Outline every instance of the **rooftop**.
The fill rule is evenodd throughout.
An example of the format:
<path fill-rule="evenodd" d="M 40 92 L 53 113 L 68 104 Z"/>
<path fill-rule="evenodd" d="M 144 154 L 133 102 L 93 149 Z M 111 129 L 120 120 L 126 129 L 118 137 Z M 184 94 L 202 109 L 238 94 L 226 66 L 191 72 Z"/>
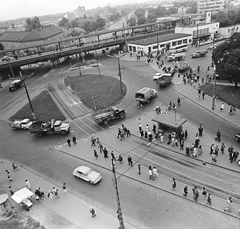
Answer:
<path fill-rule="evenodd" d="M 174 39 L 183 38 L 191 36 L 192 38 L 192 35 L 190 34 L 174 33 L 171 34 L 163 35 L 162 36 L 158 36 L 158 42 L 157 39 L 157 35 L 156 37 L 152 37 L 144 39 L 134 41 L 130 41 L 128 42 L 129 44 L 144 45 L 149 45 L 157 43 L 157 42 L 160 43 L 167 41 L 174 40 Z"/>
<path fill-rule="evenodd" d="M 207 25 L 219 23 L 220 22 L 211 22 L 209 23 L 204 23 L 189 25 L 183 27 L 186 28 L 193 28 L 198 26 L 199 27 Z M 181 27 L 181 26 L 180 25 L 180 27 Z"/>

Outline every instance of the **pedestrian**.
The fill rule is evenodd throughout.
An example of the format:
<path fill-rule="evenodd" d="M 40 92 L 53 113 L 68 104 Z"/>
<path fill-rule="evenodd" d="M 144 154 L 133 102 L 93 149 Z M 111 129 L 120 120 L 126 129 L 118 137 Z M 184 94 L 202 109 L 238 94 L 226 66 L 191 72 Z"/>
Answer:
<path fill-rule="evenodd" d="M 193 197 L 194 201 L 195 200 L 195 196 L 197 188 L 196 185 L 193 189 L 192 187 Z"/>
<path fill-rule="evenodd" d="M 202 147 L 200 144 L 198 147 L 198 155 L 201 156 L 203 152 Z"/>
<path fill-rule="evenodd" d="M 164 135 L 162 133 L 160 136 L 160 142 L 163 143 L 164 141 Z"/>
<path fill-rule="evenodd" d="M 218 130 L 215 138 L 219 143 L 221 140 L 221 134 L 220 130 Z"/>
<path fill-rule="evenodd" d="M 71 146 L 71 141 L 68 137 L 67 139 L 67 143 L 69 146 L 70 148 Z"/>
<path fill-rule="evenodd" d="M 12 162 L 12 165 L 13 171 L 16 171 L 18 167 L 17 166 L 16 164 Z"/>
<path fill-rule="evenodd" d="M 204 84 L 204 77 L 202 77 L 202 84 Z"/>
<path fill-rule="evenodd" d="M 197 202 L 199 196 L 199 192 L 196 188 L 195 195 L 194 201 L 195 200 Z"/>
<path fill-rule="evenodd" d="M 144 131 L 142 129 L 140 132 L 141 137 L 144 137 Z"/>
<path fill-rule="evenodd" d="M 202 98 L 204 101 L 205 94 L 206 93 L 202 92 Z"/>
<path fill-rule="evenodd" d="M 133 162 L 131 156 L 129 154 L 127 161 L 128 159 L 128 166 L 129 164 L 132 168 L 133 166 Z"/>
<path fill-rule="evenodd" d="M 48 199 L 49 197 L 52 201 L 53 204 L 54 202 L 54 198 L 53 200 L 54 194 L 51 189 L 50 191 L 49 189 L 48 195 Z"/>
<path fill-rule="evenodd" d="M 91 146 L 96 146 L 95 141 L 96 143 L 96 139 L 94 135 L 92 135 L 91 138 L 91 144 L 92 142 Z"/>
<path fill-rule="evenodd" d="M 212 153 L 211 157 L 212 155 L 212 159 L 211 163 L 214 164 L 217 162 L 216 155 L 217 154 Z"/>
<path fill-rule="evenodd" d="M 186 146 L 185 151 L 186 156 L 190 157 L 190 147 L 188 146 Z"/>
<path fill-rule="evenodd" d="M 182 138 L 180 141 L 180 150 L 183 150 L 184 148 L 184 140 Z"/>
<path fill-rule="evenodd" d="M 239 155 L 239 153 L 236 149 L 233 154 L 233 160 L 235 163 Z"/>
<path fill-rule="evenodd" d="M 178 107 L 180 105 L 180 101 L 181 101 L 179 97 L 178 96 L 177 101 Z"/>
<path fill-rule="evenodd" d="M 146 128 L 146 131 L 149 131 L 149 125 L 147 123 L 145 130 Z"/>
<path fill-rule="evenodd" d="M 132 136 L 131 135 L 130 129 L 126 129 L 127 138 L 128 136 Z"/>
<path fill-rule="evenodd" d="M 30 190 L 31 190 L 31 186 L 29 181 L 27 180 L 25 180 L 25 187 Z"/>
<path fill-rule="evenodd" d="M 152 129 L 154 134 L 156 134 L 156 126 L 157 125 L 153 124 L 153 129 Z"/>
<path fill-rule="evenodd" d="M 9 171 L 7 170 L 5 170 L 7 174 L 8 181 L 11 182 L 13 181 L 13 179 Z"/>
<path fill-rule="evenodd" d="M 76 139 L 76 138 L 73 134 L 72 140 L 73 144 L 77 144 Z"/>
<path fill-rule="evenodd" d="M 142 165 L 138 164 L 138 174 L 141 175 L 141 166 Z"/>
<path fill-rule="evenodd" d="M 198 89 L 198 96 L 200 100 L 201 93 L 201 89 Z"/>
<path fill-rule="evenodd" d="M 152 179 L 153 181 L 153 175 L 152 168 L 153 167 L 149 166 L 149 179 L 151 180 Z"/>
<path fill-rule="evenodd" d="M 89 210 L 92 216 L 92 218 L 96 216 L 95 210 L 91 207 L 90 206 Z"/>
<path fill-rule="evenodd" d="M 204 186 L 202 189 L 202 196 L 204 200 L 206 200 L 207 194 L 206 188 Z"/>
<path fill-rule="evenodd" d="M 57 190 L 54 186 L 52 191 L 55 196 L 55 197 L 59 198 L 58 192 L 58 188 Z"/>
<path fill-rule="evenodd" d="M 67 193 L 67 188 L 66 183 L 63 183 L 62 188 L 65 193 Z"/>
<path fill-rule="evenodd" d="M 186 128 L 184 135 L 184 136 L 186 140 L 188 136 L 188 132 Z"/>
<path fill-rule="evenodd" d="M 100 141 L 98 137 L 96 138 L 96 142 L 99 146 Z"/>
<path fill-rule="evenodd" d="M 210 155 L 212 155 L 214 150 L 214 145 L 213 143 L 210 147 Z"/>
<path fill-rule="evenodd" d="M 116 161 L 115 155 L 114 154 L 112 150 L 111 154 L 112 160 Z"/>
<path fill-rule="evenodd" d="M 10 185 L 8 188 L 8 192 L 9 190 L 11 197 L 14 193 L 14 192 L 11 187 Z"/>
<path fill-rule="evenodd" d="M 233 200 L 232 202 L 232 197 L 231 196 L 227 198 L 227 207 L 225 208 L 224 209 L 225 212 L 231 212 L 231 207 Z"/>
<path fill-rule="evenodd" d="M 203 128 L 201 122 L 198 129 L 199 137 L 201 137 L 203 133 Z"/>
<path fill-rule="evenodd" d="M 94 148 L 94 156 L 97 160 L 98 157 L 98 154 L 96 150 Z"/>
<path fill-rule="evenodd" d="M 217 156 L 218 156 L 219 148 L 217 144 L 214 150 L 214 154 Z"/>
<path fill-rule="evenodd" d="M 124 131 L 121 131 L 120 134 L 120 141 L 122 141 L 122 139 L 125 139 L 124 135 Z"/>
<path fill-rule="evenodd" d="M 188 186 L 186 185 L 183 190 L 184 193 L 183 194 L 184 197 L 187 197 L 188 191 Z"/>
<path fill-rule="evenodd" d="M 225 146 L 225 144 L 223 142 L 221 145 L 220 152 L 221 150 L 221 154 L 224 154 Z"/>
<path fill-rule="evenodd" d="M 104 157 L 104 158 L 108 158 L 108 152 L 106 148 L 106 146 L 103 151 Z"/>
<path fill-rule="evenodd" d="M 222 103 L 220 109 L 220 111 L 223 111 L 225 106 L 224 103 Z"/>
<path fill-rule="evenodd" d="M 104 152 L 103 151 L 103 146 L 101 142 L 99 142 L 99 145 L 100 153 Z"/>
<path fill-rule="evenodd" d="M 142 126 L 140 122 L 139 124 L 139 130 L 140 134 L 142 130 Z"/>
<path fill-rule="evenodd" d="M 154 181 L 158 176 L 158 172 L 156 167 L 153 167 L 152 172 L 152 176 Z"/>
<path fill-rule="evenodd" d="M 212 198 L 210 193 L 209 192 L 207 196 L 207 200 L 206 204 L 209 204 L 210 207 L 212 203 Z"/>
<path fill-rule="evenodd" d="M 176 189 L 176 181 L 174 177 L 172 180 L 172 185 L 171 189 L 174 190 Z"/>

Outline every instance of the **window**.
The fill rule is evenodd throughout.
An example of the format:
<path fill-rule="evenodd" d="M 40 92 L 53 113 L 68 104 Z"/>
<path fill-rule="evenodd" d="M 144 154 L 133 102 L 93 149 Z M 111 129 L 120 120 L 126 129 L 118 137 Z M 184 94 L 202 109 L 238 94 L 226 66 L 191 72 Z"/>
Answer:
<path fill-rule="evenodd" d="M 161 48 L 166 46 L 164 45 L 166 44 L 161 44 L 160 46 Z"/>
<path fill-rule="evenodd" d="M 179 40 L 178 43 L 178 45 L 182 44 L 182 40 Z"/>
<path fill-rule="evenodd" d="M 187 39 L 185 39 L 184 38 L 183 43 L 187 44 Z"/>
<path fill-rule="evenodd" d="M 158 49 L 158 45 L 156 45 L 151 48 L 155 49 Z"/>
<path fill-rule="evenodd" d="M 132 46 L 129 46 L 129 51 L 132 51 Z"/>
<path fill-rule="evenodd" d="M 177 44 L 176 40 L 175 42 L 172 42 L 172 46 L 176 46 Z"/>
<path fill-rule="evenodd" d="M 133 52 L 136 52 L 136 48 L 137 47 L 133 46 Z"/>

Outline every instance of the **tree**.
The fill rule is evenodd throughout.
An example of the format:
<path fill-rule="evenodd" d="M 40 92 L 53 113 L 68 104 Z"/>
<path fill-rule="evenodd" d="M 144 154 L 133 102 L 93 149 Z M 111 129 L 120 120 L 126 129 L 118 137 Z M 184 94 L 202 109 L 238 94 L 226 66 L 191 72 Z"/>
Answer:
<path fill-rule="evenodd" d="M 25 22 L 25 26 L 26 30 L 27 31 L 29 32 L 33 30 L 38 29 L 42 26 L 41 25 L 39 18 L 35 16 L 36 17 L 31 18 L 27 18 Z"/>
<path fill-rule="evenodd" d="M 4 50 L 4 45 L 3 47 L 2 43 L 0 43 L 0 50 Z"/>
<path fill-rule="evenodd" d="M 131 17 L 131 18 L 127 20 L 128 27 L 129 26 L 136 26 L 137 22 L 136 24 L 136 19 L 133 17 Z"/>
<path fill-rule="evenodd" d="M 116 13 L 110 16 L 109 20 L 112 21 L 116 21 L 121 18 L 121 16 L 117 11 Z"/>
<path fill-rule="evenodd" d="M 170 7 L 167 11 L 167 12 L 169 15 L 174 14 L 178 13 L 177 12 L 177 8 L 173 7 Z"/>
<path fill-rule="evenodd" d="M 213 50 L 212 58 L 216 67 L 216 72 L 221 76 L 224 78 L 227 78 L 232 81 L 235 82 L 235 87 L 239 86 L 238 85 L 238 82 L 240 82 L 240 33 L 235 33 L 230 37 L 229 41 L 226 41 Z"/>
<path fill-rule="evenodd" d="M 139 17 L 138 18 L 138 22 L 137 20 L 138 25 L 145 24 L 147 23 L 147 19 L 143 16 Z"/>
<path fill-rule="evenodd" d="M 81 27 L 88 33 L 93 31 L 92 24 L 90 21 L 88 21 L 85 23 L 83 23 L 85 24 Z"/>
<path fill-rule="evenodd" d="M 68 28 L 70 24 L 69 23 L 69 19 L 64 17 L 59 21 L 59 27 L 63 27 Z"/>
<path fill-rule="evenodd" d="M 95 25 L 96 29 L 94 30 L 100 29 L 98 30 L 100 30 L 104 28 L 106 24 L 104 19 L 100 17 L 98 17 L 95 23 Z"/>
<path fill-rule="evenodd" d="M 79 23 L 77 19 L 73 19 L 75 20 L 71 20 L 70 25 L 71 28 L 75 28 L 79 27 Z"/>

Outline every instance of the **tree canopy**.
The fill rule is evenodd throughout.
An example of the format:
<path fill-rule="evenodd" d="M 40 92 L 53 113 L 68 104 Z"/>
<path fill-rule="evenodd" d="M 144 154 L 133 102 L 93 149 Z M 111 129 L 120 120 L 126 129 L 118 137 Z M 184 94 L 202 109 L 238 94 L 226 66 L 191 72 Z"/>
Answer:
<path fill-rule="evenodd" d="M 31 31 L 35 29 L 39 29 L 41 26 L 41 24 L 39 18 L 35 16 L 36 17 L 31 18 L 27 18 L 25 22 L 25 25 L 26 31 L 30 32 Z"/>
<path fill-rule="evenodd" d="M 212 58 L 216 67 L 216 71 L 220 76 L 224 78 L 228 78 L 229 80 L 234 82 L 236 87 L 237 87 L 238 82 L 240 82 L 240 33 L 234 33 L 230 38 L 230 39 L 221 44 L 213 50 Z"/>

